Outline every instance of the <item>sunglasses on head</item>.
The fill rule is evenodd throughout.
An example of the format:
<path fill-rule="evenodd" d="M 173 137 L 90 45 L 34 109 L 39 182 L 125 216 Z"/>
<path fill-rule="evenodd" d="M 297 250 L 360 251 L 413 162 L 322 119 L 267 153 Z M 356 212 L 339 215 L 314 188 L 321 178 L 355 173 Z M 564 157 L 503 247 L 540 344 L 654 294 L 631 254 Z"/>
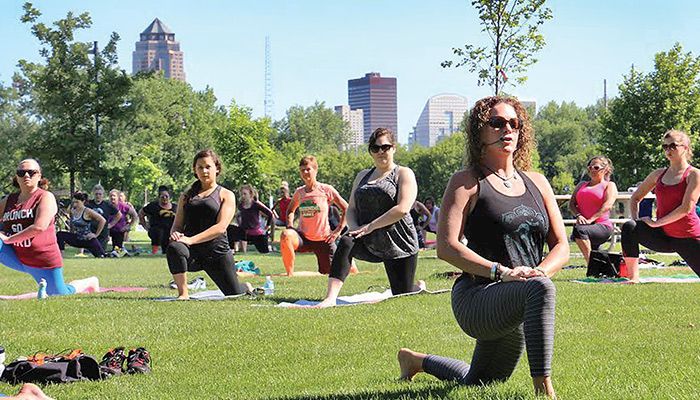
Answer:
<path fill-rule="evenodd" d="M 603 169 L 607 166 L 603 165 L 589 165 L 588 168 L 589 170 L 593 170 L 598 171 Z"/>
<path fill-rule="evenodd" d="M 16 172 L 17 177 L 23 178 L 26 174 L 28 174 L 30 178 L 39 173 L 39 171 L 38 170 L 30 169 L 28 170 L 18 169 Z"/>
<path fill-rule="evenodd" d="M 379 153 L 379 151 L 386 152 L 390 150 L 393 146 L 392 144 L 388 144 L 378 145 L 374 144 L 369 146 L 369 150 L 373 153 Z"/>
<path fill-rule="evenodd" d="M 499 116 L 490 117 L 486 124 L 495 129 L 501 129 L 505 128 L 506 124 L 510 125 L 511 129 L 515 130 L 519 130 L 522 125 L 521 119 L 514 118 L 509 120 Z"/>
<path fill-rule="evenodd" d="M 664 151 L 671 150 L 675 150 L 679 147 L 684 145 L 682 144 L 673 143 L 667 144 L 665 143 L 661 146 Z"/>

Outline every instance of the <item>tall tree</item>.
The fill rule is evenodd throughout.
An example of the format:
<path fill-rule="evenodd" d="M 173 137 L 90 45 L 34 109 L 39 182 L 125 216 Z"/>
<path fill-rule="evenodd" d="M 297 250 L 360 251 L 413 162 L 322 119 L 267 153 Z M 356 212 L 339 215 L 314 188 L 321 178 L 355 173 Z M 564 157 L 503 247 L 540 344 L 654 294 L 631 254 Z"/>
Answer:
<path fill-rule="evenodd" d="M 341 149 L 348 144 L 349 134 L 349 127 L 333 110 L 325 106 L 325 102 L 317 102 L 310 107 L 293 106 L 288 109 L 284 118 L 274 124 L 278 134 L 274 141 L 277 148 L 281 148 L 282 144 L 296 141 L 302 143 L 307 152 L 314 153 L 326 150 Z"/>
<path fill-rule="evenodd" d="M 100 174 L 99 166 L 102 158 L 102 140 L 96 132 L 95 115 L 102 119 L 102 123 L 107 125 L 123 116 L 126 95 L 130 86 L 130 79 L 124 70 L 118 70 L 116 48 L 119 36 L 113 32 L 109 41 L 103 49 L 93 54 L 95 61 L 90 60 L 91 43 L 75 41 L 76 31 L 90 28 L 92 21 L 88 12 L 78 15 L 68 12 L 65 18 L 56 21 L 50 26 L 37 21 L 41 14 L 31 3 L 25 3 L 21 22 L 31 25 L 31 31 L 43 46 L 39 53 L 45 63 L 35 63 L 24 60 L 19 61 L 20 74 L 15 74 L 14 80 L 35 116 L 42 124 L 41 135 L 34 139 L 33 148 L 58 171 L 69 173 L 71 191 L 75 190 L 75 176 L 77 172 Z"/>
<path fill-rule="evenodd" d="M 654 71 L 645 74 L 632 68 L 619 87 L 619 96 L 610 103 L 608 110 L 601 114 L 601 144 L 605 152 L 613 159 L 618 177 L 622 187 L 630 186 L 640 181 L 654 169 L 663 166 L 666 162 L 660 149 L 661 139 L 664 132 L 673 128 L 687 131 L 695 140 L 700 126 L 700 58 L 684 52 L 681 45 L 677 43 L 667 52 L 660 52 L 655 55 Z"/>
<path fill-rule="evenodd" d="M 0 161 L 0 189 L 4 190 L 9 189 L 12 175 L 14 177 L 14 168 L 21 159 L 27 157 L 27 151 L 30 143 L 30 139 L 35 133 L 37 129 L 37 124 L 23 112 L 18 92 L 12 87 L 5 87 L 0 81 Z M 44 174 L 45 176 L 49 171 L 45 167 Z"/>
<path fill-rule="evenodd" d="M 490 44 L 483 46 L 468 43 L 461 47 L 452 48 L 453 55 L 458 59 L 441 62 L 443 67 L 467 67 L 470 72 L 477 72 L 479 86 L 485 84 L 493 88 L 494 94 L 501 94 L 505 82 L 515 80 L 522 85 L 527 79 L 525 73 L 528 67 L 538 61 L 534 56 L 545 44 L 544 36 L 539 32 L 539 27 L 546 21 L 552 18 L 551 10 L 544 6 L 546 0 L 474 0 L 470 3 L 477 11 L 482 29 L 488 36 L 490 40 Z"/>
<path fill-rule="evenodd" d="M 226 124 L 216 133 L 216 146 L 220 153 L 224 163 L 226 174 L 223 181 L 232 188 L 236 188 L 242 184 L 247 183 L 251 184 L 258 189 L 261 195 L 270 191 L 275 185 L 279 184 L 279 180 L 273 168 L 274 159 L 276 155 L 268 139 L 272 134 L 272 129 L 269 118 L 252 119 L 252 109 L 237 105 L 234 100 L 230 106 L 228 120 Z"/>

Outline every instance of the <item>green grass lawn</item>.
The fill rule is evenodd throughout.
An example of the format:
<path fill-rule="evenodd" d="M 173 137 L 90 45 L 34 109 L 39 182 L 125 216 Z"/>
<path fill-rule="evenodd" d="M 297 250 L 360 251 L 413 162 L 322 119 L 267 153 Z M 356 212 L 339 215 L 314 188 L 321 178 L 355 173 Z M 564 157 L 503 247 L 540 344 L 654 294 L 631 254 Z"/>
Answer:
<path fill-rule="evenodd" d="M 275 277 L 276 291 L 273 297 L 215 302 L 153 302 L 149 298 L 175 294 L 163 286 L 172 280 L 162 255 L 115 259 L 76 259 L 70 253 L 65 260 L 67 280 L 97 275 L 103 286 L 147 286 L 146 292 L 81 295 L 35 300 L 0 302 L 0 341 L 10 359 L 40 351 L 80 348 L 99 359 L 110 346 L 147 347 L 153 358 L 153 371 L 150 375 L 117 377 L 110 380 L 47 386 L 43 390 L 56 399 L 436 399 L 516 399 L 533 397 L 527 364 L 524 356 L 510 381 L 487 387 L 462 388 L 421 374 L 413 383 L 398 382 L 397 350 L 402 347 L 469 360 L 475 341 L 461 332 L 452 315 L 449 294 L 412 296 L 371 305 L 318 310 L 281 309 L 273 307 L 278 301 L 302 298 L 321 299 L 325 293 L 326 277 Z M 699 284 L 583 285 L 569 282 L 585 274 L 585 269 L 565 270 L 554 278 L 558 290 L 553 381 L 561 399 L 700 399 L 700 288 Z M 436 259 L 434 251 L 422 251 L 417 275 L 432 289 L 449 288 L 453 282 L 441 274 L 455 269 Z M 373 285 L 388 285 L 382 266 L 359 262 L 360 274 L 349 277 L 342 294 L 358 294 Z M 29 277 L 2 267 L 0 294 L 17 294 L 37 289 Z M 251 259 L 266 273 L 282 273 L 280 254 L 264 255 L 250 253 L 236 259 Z M 299 255 L 296 270 L 315 270 L 314 255 Z M 643 275 L 691 273 L 690 269 L 642 271 Z M 15 393 L 19 387 L 0 383 L 0 393 Z M 257 277 L 249 281 L 260 287 L 265 277 Z M 677 257 L 653 257 L 668 262 Z M 583 259 L 573 259 L 572 264 L 583 264 Z"/>

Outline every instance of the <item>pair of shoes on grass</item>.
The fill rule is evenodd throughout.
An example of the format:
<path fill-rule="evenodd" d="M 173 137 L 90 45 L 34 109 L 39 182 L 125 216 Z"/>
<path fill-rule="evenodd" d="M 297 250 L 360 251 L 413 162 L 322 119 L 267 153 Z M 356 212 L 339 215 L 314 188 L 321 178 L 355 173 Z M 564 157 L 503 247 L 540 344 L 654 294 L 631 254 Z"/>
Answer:
<path fill-rule="evenodd" d="M 188 283 L 188 289 L 191 290 L 205 290 L 206 288 L 206 282 L 204 278 L 202 277 L 197 277 Z M 177 286 L 174 281 L 169 282 L 169 287 L 173 289 L 177 289 Z"/>
<path fill-rule="evenodd" d="M 127 356 L 124 347 L 117 347 L 108 351 L 103 357 L 99 365 L 101 374 L 105 378 L 120 375 L 124 373 L 131 374 L 148 373 L 152 370 L 150 366 L 151 362 L 150 354 L 144 347 L 139 347 L 135 349 L 130 349 Z"/>

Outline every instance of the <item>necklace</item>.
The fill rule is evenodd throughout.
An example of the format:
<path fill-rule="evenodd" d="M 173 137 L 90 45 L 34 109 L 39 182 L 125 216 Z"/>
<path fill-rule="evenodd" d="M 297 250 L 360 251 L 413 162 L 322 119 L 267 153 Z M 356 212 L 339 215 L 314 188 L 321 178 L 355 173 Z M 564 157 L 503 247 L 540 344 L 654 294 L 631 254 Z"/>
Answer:
<path fill-rule="evenodd" d="M 517 180 L 517 175 L 515 171 L 513 173 L 510 177 L 506 177 L 502 176 L 497 172 L 487 166 L 482 164 L 482 165 L 496 176 L 503 181 L 504 186 L 509 189 L 512 188 L 512 184 L 509 180 Z"/>

